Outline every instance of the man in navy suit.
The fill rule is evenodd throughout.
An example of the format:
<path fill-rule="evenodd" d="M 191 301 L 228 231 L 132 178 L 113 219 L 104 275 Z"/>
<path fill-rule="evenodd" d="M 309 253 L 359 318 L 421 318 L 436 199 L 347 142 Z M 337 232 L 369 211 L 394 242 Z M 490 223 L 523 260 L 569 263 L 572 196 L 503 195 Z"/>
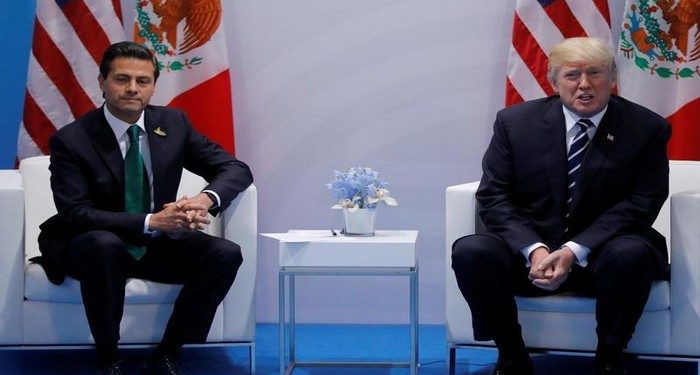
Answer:
<path fill-rule="evenodd" d="M 66 274 L 79 280 L 88 322 L 96 345 L 100 374 L 124 374 L 117 351 L 127 278 L 136 277 L 162 282 L 183 284 L 161 342 L 147 365 L 147 372 L 157 374 L 182 374 L 175 358 L 183 344 L 205 341 L 217 308 L 227 293 L 243 260 L 238 244 L 200 232 L 208 223 L 207 213 L 218 214 L 228 206 L 235 197 L 252 183 L 252 174 L 247 166 L 196 131 L 181 110 L 148 105 L 158 76 L 158 63 L 147 49 L 133 42 L 119 42 L 105 50 L 100 66 L 99 84 L 106 103 L 59 130 L 50 140 L 51 158 L 51 185 L 58 213 L 42 224 L 39 242 L 42 253 L 41 262 L 52 282 L 61 284 Z M 176 198 L 183 167 L 201 176 L 209 183 L 197 196 Z M 134 183 L 142 209 L 135 211 L 125 201 L 134 201 L 133 193 L 126 193 Z M 125 160 L 132 150 L 136 162 L 127 168 Z M 138 170 L 137 179 L 129 173 Z"/>
<path fill-rule="evenodd" d="M 477 194 L 484 231 L 457 240 L 453 245 L 452 264 L 460 289 L 472 311 L 475 340 L 495 340 L 500 355 L 492 374 L 533 374 L 533 368 L 522 338 L 514 295 L 537 296 L 569 291 L 595 297 L 598 341 L 595 364 L 600 374 L 625 374 L 622 354 L 643 311 L 653 280 L 665 277 L 667 265 L 666 239 L 651 227 L 668 193 L 668 163 L 666 147 L 671 128 L 664 119 L 643 107 L 611 94 L 617 78 L 614 56 L 607 43 L 593 38 L 571 38 L 553 47 L 549 57 L 548 77 L 556 95 L 531 101 L 502 110 L 496 116 L 493 138 L 483 158 L 483 174 Z"/>

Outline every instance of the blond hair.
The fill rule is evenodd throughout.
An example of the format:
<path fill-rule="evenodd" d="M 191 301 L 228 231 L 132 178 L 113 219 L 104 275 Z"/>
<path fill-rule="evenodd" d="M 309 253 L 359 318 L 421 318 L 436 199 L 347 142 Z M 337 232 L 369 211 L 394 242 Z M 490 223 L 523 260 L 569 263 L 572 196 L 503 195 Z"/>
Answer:
<path fill-rule="evenodd" d="M 547 75 L 550 82 L 554 85 L 559 68 L 563 65 L 569 63 L 591 63 L 604 65 L 610 69 L 612 79 L 616 80 L 617 69 L 613 53 L 609 44 L 601 39 L 590 37 L 577 37 L 565 39 L 564 41 L 553 46 L 549 54 L 548 68 Z"/>

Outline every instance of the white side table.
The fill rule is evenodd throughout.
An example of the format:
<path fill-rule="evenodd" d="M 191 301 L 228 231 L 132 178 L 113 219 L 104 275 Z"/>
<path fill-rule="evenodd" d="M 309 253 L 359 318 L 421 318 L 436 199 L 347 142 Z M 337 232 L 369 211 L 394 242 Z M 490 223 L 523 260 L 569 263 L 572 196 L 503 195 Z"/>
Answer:
<path fill-rule="evenodd" d="M 282 233 L 262 234 L 279 240 L 279 299 L 280 375 L 287 375 L 292 373 L 295 367 L 343 366 L 352 367 L 409 367 L 411 375 L 417 374 L 418 366 L 418 266 L 416 252 L 417 231 L 376 231 L 374 237 L 348 237 L 340 235 L 334 236 L 330 230 L 320 231 L 309 231 L 305 230 Z M 295 276 L 408 276 L 410 286 L 409 317 L 410 325 L 410 360 L 405 362 L 313 362 L 297 360 L 295 348 Z"/>

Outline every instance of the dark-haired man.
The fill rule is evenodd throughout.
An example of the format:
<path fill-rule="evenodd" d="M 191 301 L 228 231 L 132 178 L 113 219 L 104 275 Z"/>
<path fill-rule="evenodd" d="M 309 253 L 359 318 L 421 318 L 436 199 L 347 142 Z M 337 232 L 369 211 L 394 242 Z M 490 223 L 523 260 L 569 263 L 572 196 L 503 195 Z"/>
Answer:
<path fill-rule="evenodd" d="M 253 179 L 249 168 L 196 131 L 180 110 L 149 105 L 158 75 L 158 64 L 149 50 L 134 42 L 120 42 L 109 47 L 103 55 L 98 81 L 105 100 L 104 106 L 90 112 L 59 130 L 50 140 L 51 158 L 51 185 L 58 213 L 42 224 L 39 242 L 42 253 L 42 263 L 51 281 L 60 285 L 66 274 L 79 280 L 88 322 L 96 345 L 100 374 L 124 374 L 117 349 L 127 278 L 136 277 L 161 282 L 183 284 L 161 342 L 147 365 L 147 372 L 157 374 L 181 374 L 176 358 L 183 344 L 205 341 L 217 307 L 226 295 L 243 260 L 239 246 L 227 240 L 211 236 L 199 231 L 208 224 L 207 213 L 217 214 L 227 207 L 234 198 L 251 184 Z M 175 200 L 183 167 L 205 178 L 209 185 L 197 196 Z"/>

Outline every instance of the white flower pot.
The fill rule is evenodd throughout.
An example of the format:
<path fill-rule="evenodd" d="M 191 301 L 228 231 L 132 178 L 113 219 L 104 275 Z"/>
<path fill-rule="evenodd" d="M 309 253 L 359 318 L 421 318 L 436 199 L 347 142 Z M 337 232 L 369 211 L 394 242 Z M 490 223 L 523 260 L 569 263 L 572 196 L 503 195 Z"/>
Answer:
<path fill-rule="evenodd" d="M 343 209 L 345 224 L 345 234 L 349 236 L 374 236 L 374 226 L 376 210 L 374 209 L 359 209 L 353 212 L 346 208 Z"/>

